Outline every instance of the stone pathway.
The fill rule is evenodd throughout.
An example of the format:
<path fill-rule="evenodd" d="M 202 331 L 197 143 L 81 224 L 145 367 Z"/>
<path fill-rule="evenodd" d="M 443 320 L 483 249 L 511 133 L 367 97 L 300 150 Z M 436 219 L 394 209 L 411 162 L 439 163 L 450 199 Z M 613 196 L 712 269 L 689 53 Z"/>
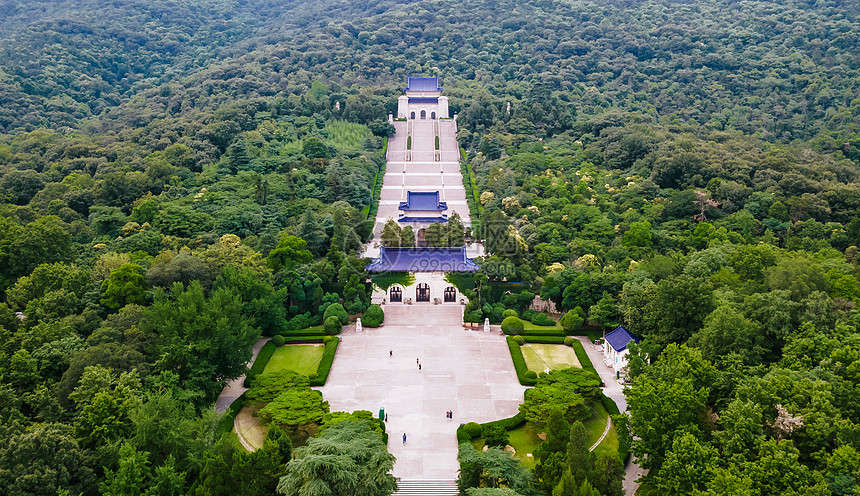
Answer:
<path fill-rule="evenodd" d="M 243 386 L 245 377 L 244 373 L 242 376 L 236 379 L 229 381 L 216 401 L 216 411 L 221 412 L 225 412 L 232 403 L 248 389 Z M 248 369 L 253 364 L 264 344 L 269 341 L 270 337 L 263 337 L 256 342 L 252 348 L 252 357 L 247 365 Z"/>
<path fill-rule="evenodd" d="M 429 304 L 386 304 L 384 327 L 376 329 L 366 328 L 360 333 L 351 330 L 344 333 L 326 385 L 320 388 L 332 411 L 370 410 L 375 416 L 383 406 L 388 416 L 389 450 L 398 458 L 392 474 L 405 479 L 455 479 L 458 471 L 456 429 L 462 423 L 473 421 L 480 423 L 509 417 L 516 414 L 526 388 L 518 383 L 505 339 L 496 332 L 465 331 L 461 321 L 462 305 L 434 305 Z M 444 413 L 450 409 L 454 414 L 453 420 L 447 420 Z M 402 443 L 402 434 L 407 433 L 407 444 Z M 421 361 L 422 369 L 418 370 L 416 358 Z"/>
<path fill-rule="evenodd" d="M 616 379 L 614 370 L 603 363 L 603 352 L 597 349 L 587 337 L 579 336 L 576 338 L 581 341 L 585 350 L 592 362 L 600 377 L 606 385 L 604 389 L 604 394 L 616 402 L 618 407 L 621 412 L 627 412 L 627 407 L 626 398 L 623 392 L 623 387 Z M 634 496 L 639 485 L 636 481 L 643 476 L 647 474 L 647 470 L 641 468 L 631 459 L 627 464 L 625 470 L 626 474 L 623 486 L 626 496 Z"/>

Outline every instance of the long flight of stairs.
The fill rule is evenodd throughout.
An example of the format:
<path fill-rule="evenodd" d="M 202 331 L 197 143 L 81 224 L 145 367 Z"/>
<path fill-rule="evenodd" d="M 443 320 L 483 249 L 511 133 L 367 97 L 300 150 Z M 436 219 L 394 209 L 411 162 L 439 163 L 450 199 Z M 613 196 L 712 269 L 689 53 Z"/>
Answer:
<path fill-rule="evenodd" d="M 405 480 L 401 479 L 398 484 L 399 488 L 394 494 L 394 496 L 458 496 L 459 492 L 457 488 L 456 480 L 447 479 L 415 480 Z"/>

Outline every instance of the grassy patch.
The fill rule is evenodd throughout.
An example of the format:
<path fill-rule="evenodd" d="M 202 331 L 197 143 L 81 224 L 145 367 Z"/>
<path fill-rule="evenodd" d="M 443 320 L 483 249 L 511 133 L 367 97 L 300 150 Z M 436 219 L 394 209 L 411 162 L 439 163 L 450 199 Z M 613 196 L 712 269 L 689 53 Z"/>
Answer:
<path fill-rule="evenodd" d="M 534 450 L 540 445 L 542 441 L 529 423 L 527 423 L 522 426 L 508 431 L 509 439 L 509 443 L 516 451 L 513 457 L 521 462 L 522 465 L 533 470 L 536 464 L 536 461 L 533 455 Z M 485 444 L 483 438 L 473 438 L 472 443 L 478 451 L 482 450 Z"/>
<path fill-rule="evenodd" d="M 564 330 L 561 325 L 557 324 L 553 326 L 542 326 L 536 325 L 529 321 L 523 319 L 524 325 L 524 330 L 527 331 L 556 331 L 554 332 L 561 331 L 563 334 Z"/>
<path fill-rule="evenodd" d="M 565 345 L 527 343 L 521 347 L 528 369 L 539 373 L 543 372 L 548 368 L 551 370 L 557 370 L 575 367 L 582 368 L 573 349 Z"/>
<path fill-rule="evenodd" d="M 536 462 L 534 457 L 530 456 L 541 442 L 531 425 L 527 423 L 523 426 L 508 432 L 509 436 L 509 443 L 516 451 L 514 458 L 518 459 L 526 467 L 530 469 L 534 469 Z"/>
<path fill-rule="evenodd" d="M 359 152 L 363 151 L 363 143 L 371 134 L 368 128 L 361 124 L 351 123 L 344 121 L 336 121 L 328 123 L 322 133 L 327 137 L 326 142 L 336 148 L 341 152 Z"/>
<path fill-rule="evenodd" d="M 317 372 L 318 364 L 323 355 L 324 345 L 319 345 L 310 344 L 308 345 L 286 345 L 276 349 L 262 373 L 269 373 L 282 370 L 290 370 L 304 375 L 308 375 L 313 372 Z"/>
<path fill-rule="evenodd" d="M 600 437 L 606 428 L 606 424 L 609 419 L 609 414 L 600 401 L 593 401 L 588 405 L 592 412 L 591 416 L 583 421 L 586 428 L 589 446 L 593 445 Z M 594 451 L 595 454 L 605 453 L 617 456 L 619 446 L 619 442 L 615 426 L 613 425 L 602 442 Z"/>
<path fill-rule="evenodd" d="M 254 415 L 258 412 L 262 405 L 248 404 L 239 411 L 235 419 L 235 427 L 249 445 L 257 450 L 262 447 L 268 431 L 268 426 L 260 419 Z"/>

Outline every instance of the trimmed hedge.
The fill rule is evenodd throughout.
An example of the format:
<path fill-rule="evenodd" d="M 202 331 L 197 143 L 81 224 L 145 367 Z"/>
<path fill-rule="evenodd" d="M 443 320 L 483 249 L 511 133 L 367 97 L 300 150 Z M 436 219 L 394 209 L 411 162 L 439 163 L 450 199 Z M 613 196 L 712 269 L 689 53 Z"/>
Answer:
<path fill-rule="evenodd" d="M 330 335 L 335 335 L 340 333 L 342 329 L 342 324 L 336 315 L 332 315 L 327 317 L 324 324 L 324 328 L 325 334 Z"/>
<path fill-rule="evenodd" d="M 473 422 L 462 424 L 457 428 L 456 435 L 458 443 L 466 442 L 470 442 L 473 438 L 481 436 L 485 428 L 501 427 L 508 431 L 513 430 L 523 425 L 526 421 L 524 412 L 519 412 L 512 417 L 484 423 L 480 424 Z"/>
<path fill-rule="evenodd" d="M 323 329 L 311 328 L 304 328 L 306 329 L 294 330 L 282 330 L 277 333 L 286 338 L 300 336 L 317 336 L 321 337 L 325 335 L 325 331 Z"/>
<path fill-rule="evenodd" d="M 375 304 L 371 304 L 368 308 L 362 315 L 362 324 L 367 327 L 376 328 L 383 323 L 384 319 L 384 312 L 380 306 Z"/>
<path fill-rule="evenodd" d="M 564 336 L 524 336 L 525 343 L 551 344 L 564 344 Z"/>
<path fill-rule="evenodd" d="M 243 383 L 244 387 L 248 388 L 253 378 L 262 373 L 275 351 L 277 346 L 270 340 L 262 347 L 256 359 L 249 370 L 246 373 Z"/>
<path fill-rule="evenodd" d="M 565 330 L 551 329 L 543 330 L 539 329 L 537 330 L 524 330 L 522 334 L 525 336 L 557 336 L 561 337 L 566 336 Z"/>
<path fill-rule="evenodd" d="M 504 318 L 501 324 L 501 328 L 504 333 L 508 335 L 518 335 L 523 334 L 524 324 L 518 317 L 512 316 Z"/>
<path fill-rule="evenodd" d="M 560 336 L 507 336 L 507 341 L 511 356 L 520 384 L 526 386 L 532 386 L 536 384 L 537 380 L 526 376 L 528 368 L 521 350 L 516 338 L 522 338 L 525 343 L 548 344 L 555 344 L 564 345 L 567 338 Z M 599 377 L 581 342 L 575 339 L 571 345 L 583 369 L 591 372 Z"/>
<path fill-rule="evenodd" d="M 516 310 L 510 309 L 506 309 L 502 314 L 502 318 L 513 317 L 518 317 Z"/>
<path fill-rule="evenodd" d="M 317 371 L 318 377 L 316 378 L 310 378 L 310 386 L 315 387 L 323 386 L 326 382 L 335 357 L 336 351 L 340 341 L 340 338 L 335 337 L 326 343 L 323 355 L 318 365 Z"/>
<path fill-rule="evenodd" d="M 277 347 L 281 347 L 285 344 L 285 340 L 284 336 L 280 335 L 275 335 L 277 336 L 272 337 L 270 341 L 271 342 Z"/>
<path fill-rule="evenodd" d="M 600 391 L 600 400 L 604 407 L 610 415 L 618 415 L 621 413 L 615 401 L 610 398 L 603 393 L 603 391 Z"/>
<path fill-rule="evenodd" d="M 511 335 L 506 338 L 515 370 L 520 384 L 526 386 L 532 386 L 536 384 L 537 380 L 526 377 L 525 374 L 528 369 L 520 346 Z"/>
<path fill-rule="evenodd" d="M 588 355 L 584 348 L 582 342 L 577 339 L 573 342 L 573 346 L 572 346 L 581 365 L 584 370 L 587 370 L 593 373 L 599 377 L 599 376 Z"/>

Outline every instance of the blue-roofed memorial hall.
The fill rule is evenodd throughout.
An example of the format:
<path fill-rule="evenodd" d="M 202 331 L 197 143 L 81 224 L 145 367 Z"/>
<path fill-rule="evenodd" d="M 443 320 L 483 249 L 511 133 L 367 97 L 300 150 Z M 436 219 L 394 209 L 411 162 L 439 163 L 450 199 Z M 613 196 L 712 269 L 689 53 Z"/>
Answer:
<path fill-rule="evenodd" d="M 471 259 L 482 254 L 482 245 L 440 247 L 426 241 L 434 228 L 456 221 L 468 228 L 471 224 L 459 163 L 460 154 L 456 136 L 457 129 L 456 116 L 449 116 L 448 99 L 443 95 L 438 77 L 409 77 L 404 95 L 399 97 L 397 117 L 390 116 L 397 133 L 389 141 L 387 163 L 373 237 L 365 253 L 374 260 L 367 268 L 371 273 L 392 272 L 407 272 L 411 274 L 410 284 L 394 284 L 386 288 L 375 288 L 373 299 L 375 303 L 417 303 L 460 304 L 464 298 L 452 284 L 445 282 L 445 272 L 473 272 L 479 268 Z M 414 234 L 414 246 L 384 246 L 381 237 L 384 226 L 389 221 L 395 221 L 400 229 L 410 229 Z"/>

